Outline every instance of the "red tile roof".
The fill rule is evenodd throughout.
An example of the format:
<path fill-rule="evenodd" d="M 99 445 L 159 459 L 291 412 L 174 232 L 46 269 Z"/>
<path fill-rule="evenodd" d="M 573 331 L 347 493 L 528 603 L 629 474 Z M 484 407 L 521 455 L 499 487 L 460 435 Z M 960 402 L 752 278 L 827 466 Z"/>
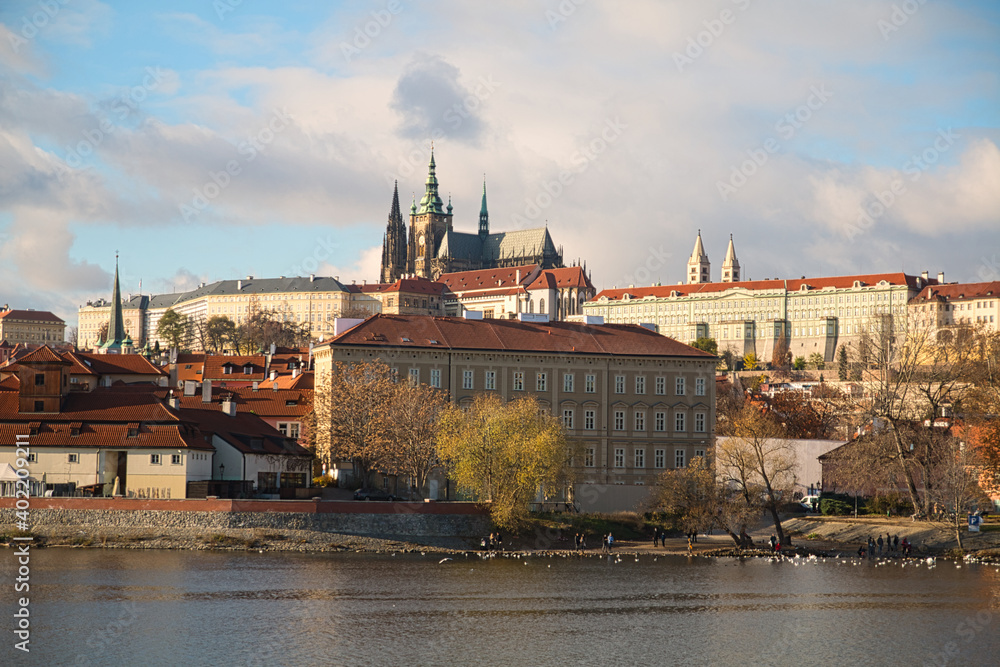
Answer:
<path fill-rule="evenodd" d="M 13 319 L 61 324 L 65 324 L 64 320 L 50 312 L 46 311 L 24 310 L 6 310 L 0 312 L 0 319 Z"/>
<path fill-rule="evenodd" d="M 468 320 L 461 318 L 412 315 L 376 315 L 354 328 L 324 343 L 331 346 L 400 347 L 417 347 L 532 352 L 536 351 L 573 354 L 704 357 L 709 358 L 714 356 L 636 325 L 589 325 L 565 322 L 536 323 L 494 319 Z"/>
<path fill-rule="evenodd" d="M 971 283 L 961 283 L 938 285 L 929 285 L 914 297 L 912 301 L 926 301 L 932 299 L 942 299 L 950 301 L 957 301 L 967 299 L 976 299 L 990 297 L 1000 297 L 1000 280 L 991 282 Z"/>
<path fill-rule="evenodd" d="M 255 391 L 252 387 L 226 388 L 212 387 L 212 403 L 203 403 L 201 395 L 180 397 L 180 404 L 183 409 L 216 410 L 221 412 L 221 404 L 224 397 L 229 397 L 234 400 L 237 408 L 237 414 L 244 412 L 257 415 L 263 418 L 292 417 L 302 417 L 312 409 L 312 392 L 287 389 L 274 390 L 265 382 Z"/>
<path fill-rule="evenodd" d="M 826 287 L 841 288 L 851 288 L 856 280 L 864 286 L 875 285 L 883 280 L 892 285 L 906 285 L 914 289 L 918 288 L 921 277 L 900 273 L 871 274 L 784 280 L 766 280 L 674 285 L 659 285 L 653 286 L 602 290 L 594 299 L 606 297 L 610 300 L 619 300 L 627 293 L 633 298 L 641 298 L 646 296 L 669 297 L 674 290 L 681 296 L 719 292 L 735 288 L 741 288 L 754 291 L 759 290 L 776 290 L 799 291 L 803 285 L 807 285 L 812 289 L 821 289 Z M 937 285 L 937 279 L 928 279 L 926 283 Z"/>
<path fill-rule="evenodd" d="M 129 437 L 129 423 L 81 423 L 78 435 L 72 435 L 73 424 L 44 420 L 38 426 L 38 433 L 30 436 L 31 446 L 55 446 L 89 448 L 158 448 L 215 450 L 190 424 L 179 423 L 169 424 L 141 424 L 136 435 Z M 29 434 L 29 421 L 15 422 L 0 422 L 0 438 L 8 438 L 11 443 L 16 435 Z"/>
<path fill-rule="evenodd" d="M 509 287 L 518 284 L 525 284 L 540 267 L 535 264 L 521 266 L 448 273 L 442 274 L 436 282 L 443 283 L 451 292 L 464 292 L 468 290 L 501 287 Z M 520 282 L 518 282 L 518 273 L 520 277 Z"/>
<path fill-rule="evenodd" d="M 67 362 L 55 352 L 48 345 L 44 345 L 18 359 L 18 363 L 29 363 L 33 362 L 66 364 Z"/>
<path fill-rule="evenodd" d="M 252 454 L 288 456 L 312 458 L 311 452 L 283 435 L 256 415 L 246 412 L 237 412 L 234 417 L 211 407 L 201 408 L 186 408 L 181 411 L 184 419 L 193 421 L 202 432 L 216 435 L 243 453 Z"/>
<path fill-rule="evenodd" d="M 387 293 L 394 293 L 398 292 L 439 295 L 444 291 L 445 285 L 439 282 L 435 282 L 421 278 L 405 278 L 398 280 L 394 283 L 387 285 L 379 291 Z"/>
<path fill-rule="evenodd" d="M 69 357 L 75 356 L 84 365 L 100 375 L 132 375 L 161 376 L 166 374 L 161 369 L 139 354 L 100 354 L 79 352 L 65 354 Z"/>
<path fill-rule="evenodd" d="M 554 280 L 556 287 L 561 288 L 576 287 L 593 289 L 592 283 L 581 266 L 574 266 L 545 270 L 542 274 L 551 276 Z"/>

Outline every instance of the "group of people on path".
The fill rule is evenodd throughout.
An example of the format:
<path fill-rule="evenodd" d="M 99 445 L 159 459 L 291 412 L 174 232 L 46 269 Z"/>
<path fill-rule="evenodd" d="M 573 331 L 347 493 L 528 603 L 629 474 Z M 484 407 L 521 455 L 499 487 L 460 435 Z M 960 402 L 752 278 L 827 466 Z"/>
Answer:
<path fill-rule="evenodd" d="M 871 558 L 884 555 L 888 556 L 899 554 L 906 556 L 911 555 L 912 550 L 912 546 L 905 536 L 901 541 L 898 535 L 891 536 L 886 532 L 885 538 L 880 533 L 876 540 L 869 535 L 867 543 L 860 546 L 858 552 L 859 557 L 866 557 Z"/>
<path fill-rule="evenodd" d="M 495 532 L 481 539 L 481 548 L 486 551 L 503 551 L 503 540 L 502 536 L 499 532 Z"/>
<path fill-rule="evenodd" d="M 774 534 L 772 534 L 769 539 L 770 546 L 772 551 L 780 554 L 782 546 L 780 542 Z"/>

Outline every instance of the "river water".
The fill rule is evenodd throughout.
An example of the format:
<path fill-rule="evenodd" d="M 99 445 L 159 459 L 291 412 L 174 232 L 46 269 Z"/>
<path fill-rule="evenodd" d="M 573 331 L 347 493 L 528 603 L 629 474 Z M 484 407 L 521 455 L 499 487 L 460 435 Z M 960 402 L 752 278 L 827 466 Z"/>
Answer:
<path fill-rule="evenodd" d="M 996 566 L 938 561 L 935 567 L 834 560 L 783 562 L 654 556 L 555 558 L 456 559 L 440 564 L 441 555 L 302 554 L 62 549 L 34 550 L 31 555 L 31 653 L 13 651 L 11 591 L 15 568 L 10 550 L 1 551 L 6 626 L 0 664 L 77 665 L 637 665 L 1000 665 L 1000 572 Z"/>

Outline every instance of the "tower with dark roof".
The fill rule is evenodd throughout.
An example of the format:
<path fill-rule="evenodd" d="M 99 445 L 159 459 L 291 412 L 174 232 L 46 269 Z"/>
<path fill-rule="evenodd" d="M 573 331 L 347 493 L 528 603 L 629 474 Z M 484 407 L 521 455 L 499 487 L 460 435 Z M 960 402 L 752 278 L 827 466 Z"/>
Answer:
<path fill-rule="evenodd" d="M 131 345 L 131 340 L 125 332 L 119 279 L 118 258 L 116 254 L 116 267 L 114 281 L 111 312 L 108 327 L 108 339 L 101 347 L 101 353 L 121 353 L 125 344 Z"/>
<path fill-rule="evenodd" d="M 407 269 L 407 231 L 400 209 L 397 182 L 394 186 L 392 203 L 383 244 L 381 271 L 381 283 L 392 283 L 399 279 Z"/>
<path fill-rule="evenodd" d="M 487 206 L 486 185 L 485 176 L 484 179 L 483 190 L 481 208 L 479 216 L 479 227 L 478 231 L 481 239 L 484 241 L 489 234 L 489 219 Z"/>
<path fill-rule="evenodd" d="M 428 168 L 428 175 L 425 184 L 425 192 L 416 208 L 411 207 L 411 241 L 409 251 L 409 260 L 413 267 L 413 271 L 417 276 L 433 279 L 432 270 L 432 262 L 446 233 L 452 230 L 452 208 L 449 204 L 447 213 L 443 207 L 443 202 L 438 191 L 438 180 L 436 174 L 436 165 L 432 146 Z"/>

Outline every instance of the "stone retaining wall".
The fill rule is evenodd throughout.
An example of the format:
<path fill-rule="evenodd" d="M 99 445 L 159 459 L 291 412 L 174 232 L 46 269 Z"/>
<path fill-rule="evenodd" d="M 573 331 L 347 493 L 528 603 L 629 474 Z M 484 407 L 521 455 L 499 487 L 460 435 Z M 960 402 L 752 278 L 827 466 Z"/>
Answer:
<path fill-rule="evenodd" d="M 366 507 L 349 512 L 264 510 L 260 511 L 202 511 L 183 509 L 117 509 L 65 507 L 48 508 L 36 507 L 33 499 L 28 522 L 33 526 L 76 526 L 105 529 L 132 529 L 183 528 L 210 531 L 238 528 L 305 530 L 402 540 L 423 537 L 476 537 L 491 532 L 489 517 L 480 511 L 447 513 L 438 508 L 433 511 L 420 512 L 399 503 L 363 503 Z M 5 530 L 13 530 L 17 518 L 13 507 L 0 508 L 0 526 Z"/>

